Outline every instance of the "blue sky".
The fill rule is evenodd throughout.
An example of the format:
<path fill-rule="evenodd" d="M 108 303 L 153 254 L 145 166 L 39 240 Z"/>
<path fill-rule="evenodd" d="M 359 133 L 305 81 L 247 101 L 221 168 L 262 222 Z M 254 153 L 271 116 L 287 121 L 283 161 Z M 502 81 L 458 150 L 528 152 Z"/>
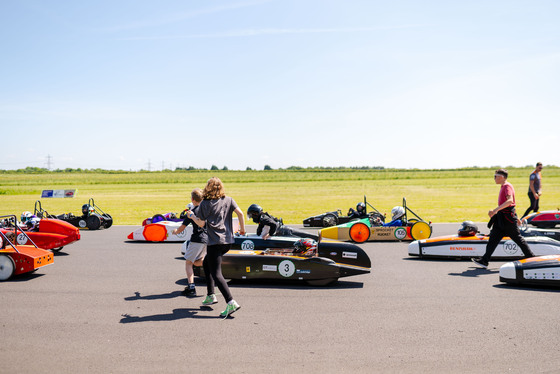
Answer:
<path fill-rule="evenodd" d="M 332 0 L 143 1 L 0 0 L 0 117 L 4 150 L 0 170 L 33 166 L 46 167 L 48 154 L 54 168 L 160 169 L 191 166 L 205 168 L 215 165 L 232 169 L 301 166 L 378 166 L 404 168 L 449 168 L 473 166 L 525 166 L 541 161 L 546 165 L 560 165 L 558 153 L 560 108 L 560 2 L 553 0 L 422 1 Z"/>

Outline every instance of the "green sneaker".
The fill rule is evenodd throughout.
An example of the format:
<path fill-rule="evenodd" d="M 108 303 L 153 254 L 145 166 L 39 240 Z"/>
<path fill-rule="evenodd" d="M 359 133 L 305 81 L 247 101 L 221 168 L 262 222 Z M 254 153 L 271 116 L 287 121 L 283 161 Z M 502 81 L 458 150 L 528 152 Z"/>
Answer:
<path fill-rule="evenodd" d="M 227 304 L 226 309 L 219 315 L 225 319 L 226 318 L 233 313 L 239 309 L 240 309 L 240 307 L 235 300 L 232 300 L 231 302 Z"/>
<path fill-rule="evenodd" d="M 202 305 L 206 306 L 214 304 L 218 302 L 216 297 L 215 294 L 211 294 L 213 295 L 207 295 L 205 299 L 202 301 Z"/>

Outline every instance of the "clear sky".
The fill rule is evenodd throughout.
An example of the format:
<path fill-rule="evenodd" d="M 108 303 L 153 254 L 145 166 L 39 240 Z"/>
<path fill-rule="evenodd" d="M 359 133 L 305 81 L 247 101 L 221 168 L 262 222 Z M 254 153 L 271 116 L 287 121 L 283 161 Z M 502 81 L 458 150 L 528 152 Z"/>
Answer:
<path fill-rule="evenodd" d="M 301 166 L 378 166 L 402 168 L 449 168 L 475 166 L 526 166 L 540 161 L 547 165 L 559 165 L 560 101 L 560 0 L 385 1 L 371 0 L 125 0 L 0 0 L 0 118 L 3 154 L 0 169 L 14 169 L 29 166 L 46 167 L 49 154 L 52 168 L 99 168 L 127 170 L 217 166 L 232 169 Z"/>

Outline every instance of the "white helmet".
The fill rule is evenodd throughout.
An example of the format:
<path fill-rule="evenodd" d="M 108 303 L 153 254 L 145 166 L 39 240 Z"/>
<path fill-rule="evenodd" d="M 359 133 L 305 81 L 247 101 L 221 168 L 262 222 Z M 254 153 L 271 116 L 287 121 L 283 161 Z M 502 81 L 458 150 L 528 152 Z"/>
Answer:
<path fill-rule="evenodd" d="M 188 203 L 186 207 L 187 210 L 192 210 L 194 208 L 194 204 L 192 203 Z"/>
<path fill-rule="evenodd" d="M 392 219 L 393 221 L 402 217 L 405 213 L 405 211 L 403 207 L 401 206 L 396 206 L 392 209 L 391 214 L 392 212 Z"/>
<path fill-rule="evenodd" d="M 31 212 L 27 211 L 26 211 L 21 214 L 21 222 L 24 223 L 33 216 Z"/>

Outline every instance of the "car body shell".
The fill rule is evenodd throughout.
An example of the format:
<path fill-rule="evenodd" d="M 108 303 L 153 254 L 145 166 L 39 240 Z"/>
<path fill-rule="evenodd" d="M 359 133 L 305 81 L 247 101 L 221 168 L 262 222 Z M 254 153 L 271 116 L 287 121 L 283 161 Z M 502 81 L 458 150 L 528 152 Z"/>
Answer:
<path fill-rule="evenodd" d="M 172 231 L 178 228 L 182 225 L 182 219 L 181 222 L 169 221 L 161 221 L 154 223 L 147 224 L 136 229 L 127 236 L 127 239 L 134 241 L 165 242 L 184 242 L 190 239 L 193 229 L 192 225 L 188 225 L 182 233 L 178 234 L 173 234 Z M 233 230 L 238 232 L 239 228 L 239 225 L 237 217 L 232 218 Z"/>
<path fill-rule="evenodd" d="M 43 218 L 39 221 L 39 225 L 38 231 L 31 231 L 23 230 L 26 234 L 20 233 L 16 236 L 17 245 L 32 245 L 33 242 L 40 248 L 49 250 L 58 251 L 63 247 L 73 243 L 78 240 L 80 240 L 80 233 L 79 229 L 67 222 L 57 219 Z M 14 228 L 2 228 L 0 230 L 5 234 L 10 231 L 13 232 Z"/>
<path fill-rule="evenodd" d="M 351 241 L 359 243 L 370 241 L 410 241 L 420 239 L 429 238 L 432 232 L 432 228 L 430 223 L 423 221 L 414 220 L 408 221 L 404 226 L 381 226 L 377 225 L 369 218 L 366 218 L 340 225 L 321 229 L 320 233 L 323 238 L 346 241 Z"/>
<path fill-rule="evenodd" d="M 457 235 L 437 237 L 429 239 L 414 241 L 408 245 L 408 255 L 423 258 L 469 258 L 480 257 L 484 255 L 489 236 L 477 234 L 473 236 L 459 236 Z M 548 237 L 538 236 L 524 237 L 534 255 L 545 255 L 560 254 L 560 242 Z M 502 239 L 493 253 L 491 259 L 498 260 L 519 259 L 524 257 L 523 253 L 516 243 L 512 241 L 508 236 Z"/>
<path fill-rule="evenodd" d="M 560 224 L 560 211 L 558 210 L 554 211 L 545 211 L 533 213 L 526 216 L 522 219 L 528 224 L 541 228 L 552 228 L 559 224 Z"/>
<path fill-rule="evenodd" d="M 222 257 L 222 273 L 226 279 L 247 280 L 301 281 L 318 286 L 330 284 L 343 277 L 370 273 L 371 267 L 371 262 L 367 254 L 361 248 L 354 244 L 337 242 L 321 242 L 318 246 L 317 256 L 311 257 L 299 256 L 293 253 L 293 243 L 300 238 L 282 237 L 275 237 L 265 240 L 255 235 L 236 236 L 232 249 Z M 204 276 L 203 268 L 195 267 L 195 275 Z"/>
<path fill-rule="evenodd" d="M 27 235 L 16 225 L 16 229 L 10 241 L 9 235 L 0 232 L 0 281 L 4 281 L 9 279 L 14 276 L 34 271 L 38 269 L 54 262 L 54 256 L 53 252 L 38 247 L 30 240 L 31 245 L 18 245 L 16 239 L 20 235 Z M 13 220 L 15 223 L 15 216 L 11 216 Z"/>
<path fill-rule="evenodd" d="M 501 266 L 499 272 L 499 280 L 508 284 L 517 285 L 546 286 L 560 287 L 560 255 L 549 255 L 545 256 L 540 256 L 507 263 Z"/>
<path fill-rule="evenodd" d="M 159 221 L 161 222 L 147 224 L 136 229 L 127 236 L 128 240 L 138 241 L 161 242 L 184 242 L 190 239 L 193 229 L 191 225 L 187 226 L 180 234 L 172 234 L 172 231 L 180 227 L 182 222 L 166 221 Z"/>
<path fill-rule="evenodd" d="M 148 224 L 160 222 L 164 221 L 181 222 L 184 220 L 186 212 L 189 210 L 185 209 L 182 213 L 178 215 L 174 213 L 156 214 L 151 217 L 147 218 L 143 220 L 142 225 L 144 226 Z"/>

